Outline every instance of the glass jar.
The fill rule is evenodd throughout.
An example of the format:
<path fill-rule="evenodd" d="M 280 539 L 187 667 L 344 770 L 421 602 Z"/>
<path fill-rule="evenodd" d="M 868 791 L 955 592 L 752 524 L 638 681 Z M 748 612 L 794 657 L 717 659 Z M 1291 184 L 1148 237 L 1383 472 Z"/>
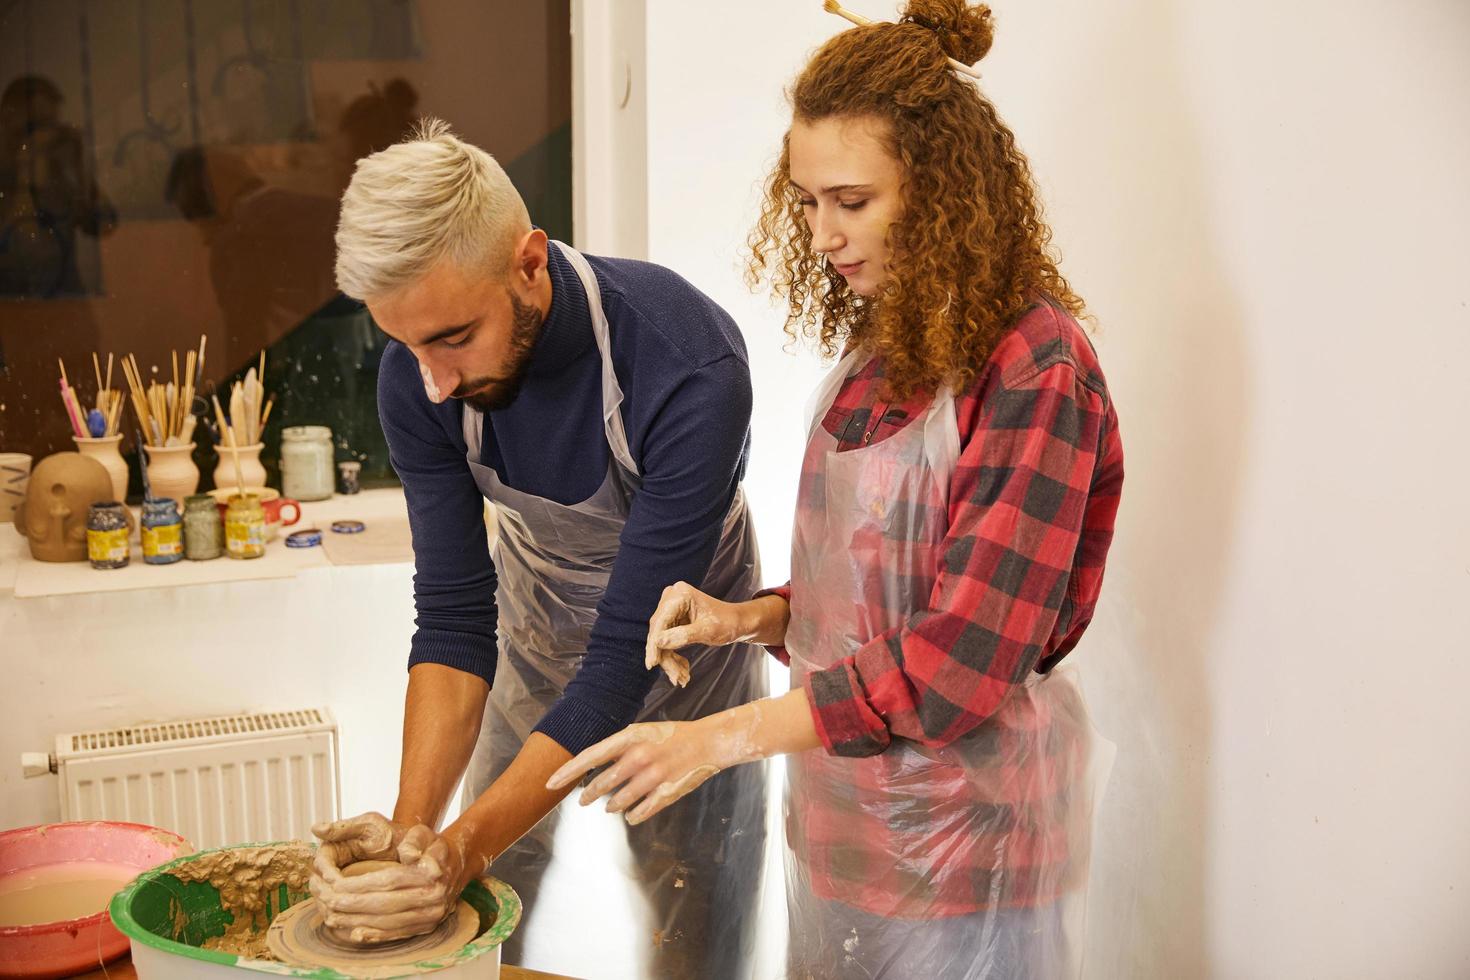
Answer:
<path fill-rule="evenodd" d="M 261 557 L 265 554 L 266 531 L 265 513 L 259 497 L 253 494 L 232 496 L 229 501 L 225 518 L 225 536 L 227 555 L 234 559 L 252 559 Z"/>
<path fill-rule="evenodd" d="M 186 500 L 183 518 L 184 542 L 184 556 L 191 561 L 211 560 L 222 556 L 224 549 L 224 528 L 218 504 L 212 496 L 206 494 L 190 495 Z"/>
<path fill-rule="evenodd" d="M 340 476 L 340 492 L 345 495 L 353 495 L 359 493 L 361 489 L 360 477 L 362 464 L 358 461 L 345 461 L 338 464 Z"/>
<path fill-rule="evenodd" d="M 169 497 L 157 498 L 150 497 L 144 500 L 142 508 L 141 534 L 143 558 L 146 564 L 157 565 L 172 564 L 183 559 L 182 523 L 175 500 Z"/>
<path fill-rule="evenodd" d="M 95 569 L 109 570 L 126 567 L 130 560 L 129 533 L 129 518 L 120 502 L 103 502 L 90 505 L 87 524 L 87 547 L 90 564 Z"/>
<path fill-rule="evenodd" d="M 331 430 L 324 426 L 293 426 L 282 429 L 281 457 L 282 491 L 284 496 L 302 501 L 322 500 L 332 497 L 336 474 Z"/>

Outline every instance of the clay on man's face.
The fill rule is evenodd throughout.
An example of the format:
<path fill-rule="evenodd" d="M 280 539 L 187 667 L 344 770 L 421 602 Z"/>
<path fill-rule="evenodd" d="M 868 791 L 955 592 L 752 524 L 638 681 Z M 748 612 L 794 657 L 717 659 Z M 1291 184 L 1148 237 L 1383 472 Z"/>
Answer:
<path fill-rule="evenodd" d="M 485 412 L 508 406 L 518 390 L 542 322 L 541 311 L 528 296 L 519 295 L 507 277 L 464 268 L 445 259 L 419 280 L 394 292 L 367 300 L 375 321 L 390 336 L 405 344 L 417 358 L 428 398 L 436 404 L 450 397 L 461 398 Z"/>

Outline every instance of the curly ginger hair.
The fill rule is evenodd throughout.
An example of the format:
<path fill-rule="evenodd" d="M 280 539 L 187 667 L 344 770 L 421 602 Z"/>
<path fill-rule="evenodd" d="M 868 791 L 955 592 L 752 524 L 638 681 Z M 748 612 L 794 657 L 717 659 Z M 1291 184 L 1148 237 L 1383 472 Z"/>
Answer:
<path fill-rule="evenodd" d="M 876 117 L 886 123 L 889 145 L 905 172 L 903 217 L 889 229 L 889 276 L 877 296 L 859 297 L 812 246 L 812 235 L 790 179 L 789 133 L 777 164 L 765 183 L 762 213 L 751 235 L 747 279 L 753 288 L 766 280 L 787 302 L 786 331 L 791 338 L 810 337 L 828 358 L 848 344 L 865 348 L 883 360 L 890 397 L 901 399 L 947 384 L 960 391 L 971 384 L 1002 335 L 1028 307 L 1043 298 L 1081 317 L 1085 305 L 1059 272 L 1028 164 L 1013 135 L 975 83 L 951 70 L 948 57 L 972 65 L 989 50 L 994 35 L 989 7 L 958 0 L 910 0 L 900 21 L 852 28 L 829 40 L 811 59 L 788 92 L 795 120 L 809 122 L 835 117 Z"/>

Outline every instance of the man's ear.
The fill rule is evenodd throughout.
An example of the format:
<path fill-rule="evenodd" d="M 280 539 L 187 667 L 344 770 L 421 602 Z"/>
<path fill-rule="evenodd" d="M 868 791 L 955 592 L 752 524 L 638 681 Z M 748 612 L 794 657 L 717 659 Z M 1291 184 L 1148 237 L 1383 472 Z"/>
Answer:
<path fill-rule="evenodd" d="M 546 275 L 549 261 L 548 250 L 548 237 L 544 231 L 534 227 L 518 240 L 512 257 L 511 281 L 524 290 L 529 290 L 538 285 L 542 277 Z"/>

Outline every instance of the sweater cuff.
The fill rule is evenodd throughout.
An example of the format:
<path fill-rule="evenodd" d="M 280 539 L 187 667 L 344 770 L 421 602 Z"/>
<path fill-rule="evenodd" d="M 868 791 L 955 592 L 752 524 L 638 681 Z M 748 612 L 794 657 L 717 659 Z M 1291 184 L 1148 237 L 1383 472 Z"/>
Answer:
<path fill-rule="evenodd" d="M 420 628 L 412 637 L 408 668 L 423 663 L 439 664 L 479 676 L 490 686 L 494 685 L 498 651 L 495 641 L 480 635 L 439 629 L 426 629 Z"/>
<path fill-rule="evenodd" d="M 591 703 L 576 696 L 563 696 L 545 715 L 534 729 L 557 742 L 574 756 L 591 746 L 622 729 L 624 725 Z"/>
<path fill-rule="evenodd" d="M 760 590 L 751 599 L 756 599 L 769 595 L 781 596 L 789 606 L 791 599 L 791 585 L 789 581 L 784 585 Z M 790 656 L 784 645 L 765 645 L 766 651 L 785 666 L 790 666 Z"/>

